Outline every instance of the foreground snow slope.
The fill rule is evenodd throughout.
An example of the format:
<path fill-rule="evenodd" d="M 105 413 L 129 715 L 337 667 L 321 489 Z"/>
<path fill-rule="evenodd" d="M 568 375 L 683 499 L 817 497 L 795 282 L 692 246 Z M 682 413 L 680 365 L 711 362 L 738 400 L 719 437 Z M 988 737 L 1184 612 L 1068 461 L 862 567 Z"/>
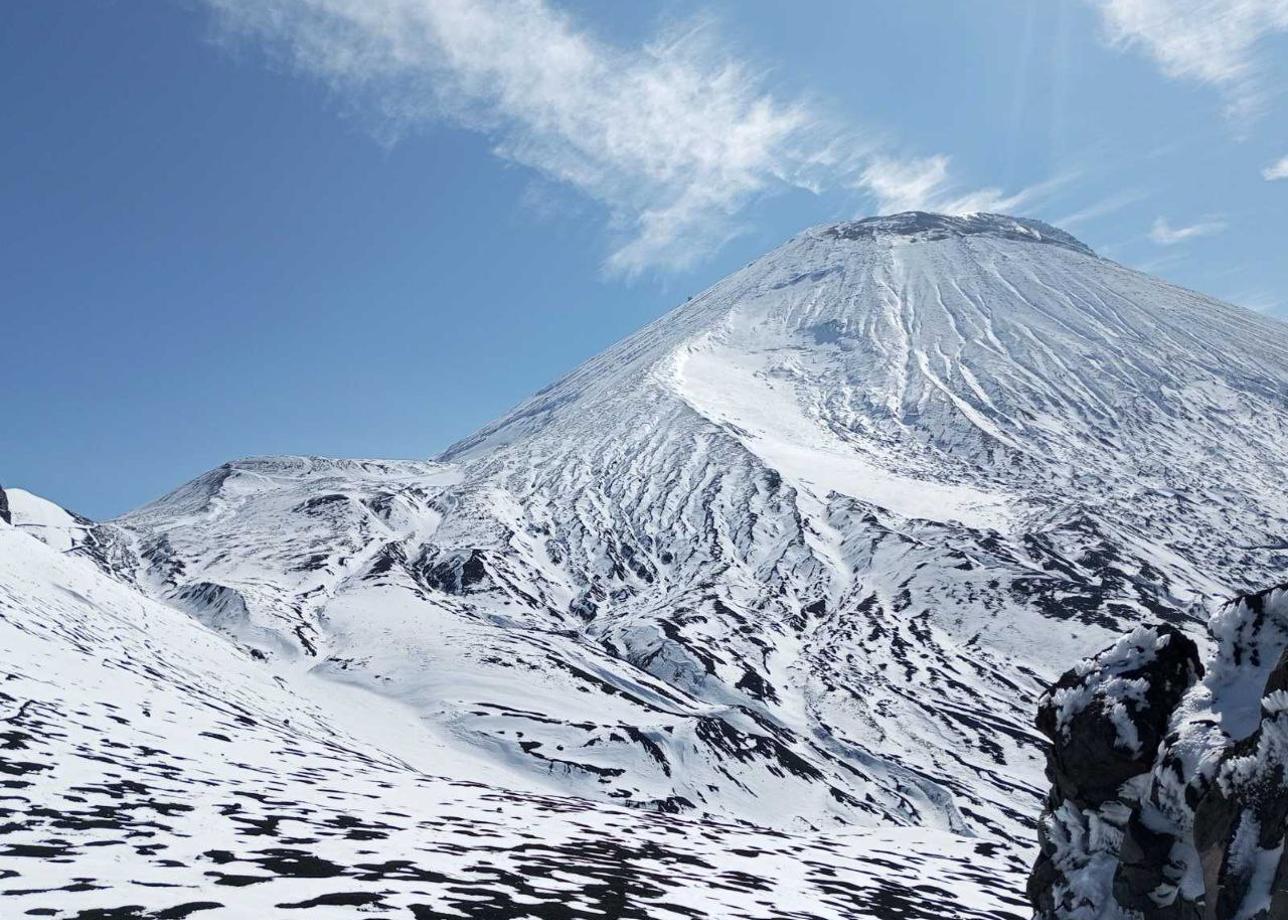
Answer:
<path fill-rule="evenodd" d="M 1162 618 L 1190 629 L 1203 602 L 1278 580 L 1287 563 L 1288 496 L 1282 488 L 1288 428 L 1288 327 L 1103 261 L 1071 237 L 1040 223 L 987 215 L 963 219 L 911 214 L 809 230 L 597 357 L 433 462 L 267 458 L 230 463 L 112 524 L 83 527 L 71 551 L 231 637 L 289 682 L 302 672 L 373 691 L 414 711 L 455 761 L 483 764 L 527 790 L 571 793 L 636 809 L 788 828 L 923 827 L 994 839 L 1028 839 L 1045 784 L 1032 712 L 1040 687 L 1074 661 L 1140 621 Z"/>
<path fill-rule="evenodd" d="M 463 767 L 416 724 L 362 700 L 357 707 L 320 693 L 303 678 L 284 678 L 244 649 L 102 573 L 92 561 L 46 547 L 16 526 L 0 526 L 0 915 L 129 919 L 133 918 L 331 916 L 518 918 L 522 917 L 975 918 L 1018 917 L 1021 860 L 992 844 L 923 831 L 800 836 L 641 814 L 563 796 L 524 794 L 500 786 L 433 775 Z"/>

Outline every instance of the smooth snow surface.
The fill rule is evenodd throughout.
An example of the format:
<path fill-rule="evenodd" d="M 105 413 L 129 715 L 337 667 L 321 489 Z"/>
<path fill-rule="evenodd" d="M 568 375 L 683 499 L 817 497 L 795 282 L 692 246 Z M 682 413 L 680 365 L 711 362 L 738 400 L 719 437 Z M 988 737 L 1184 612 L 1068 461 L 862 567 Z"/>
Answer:
<path fill-rule="evenodd" d="M 1009 529 L 1005 501 L 973 487 L 897 474 L 868 459 L 855 443 L 834 432 L 824 420 L 804 407 L 796 395 L 796 381 L 809 378 L 790 352 L 784 360 L 746 351 L 732 334 L 721 344 L 702 336 L 676 356 L 674 390 L 699 413 L 730 431 L 768 467 L 778 471 L 798 492 L 807 491 L 815 501 L 825 500 L 834 492 L 877 505 L 902 516 L 946 523 L 955 521 L 981 529 Z"/>
<path fill-rule="evenodd" d="M 65 552 L 84 541 L 86 532 L 92 527 L 92 523 L 79 518 L 72 513 L 49 501 L 22 489 L 10 488 L 5 490 L 8 500 L 13 526 L 30 534 L 55 549 Z"/>

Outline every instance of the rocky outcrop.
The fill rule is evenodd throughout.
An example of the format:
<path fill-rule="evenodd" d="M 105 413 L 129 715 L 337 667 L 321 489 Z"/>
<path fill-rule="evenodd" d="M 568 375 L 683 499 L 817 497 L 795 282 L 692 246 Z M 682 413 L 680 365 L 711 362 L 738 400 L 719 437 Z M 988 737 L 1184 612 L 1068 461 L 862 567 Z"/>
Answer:
<path fill-rule="evenodd" d="M 1027 890 L 1038 920 L 1288 920 L 1288 586 L 1234 600 L 1208 622 L 1212 647 L 1204 670 L 1196 644 L 1172 626 L 1143 627 L 1066 673 L 1041 699 L 1037 725 L 1050 741 L 1047 774 L 1053 786 L 1039 826 L 1040 851 Z"/>
<path fill-rule="evenodd" d="M 1173 626 L 1141 626 L 1108 649 L 1064 674 L 1040 699 L 1037 726 L 1050 741 L 1046 774 L 1053 785 L 1039 828 L 1040 854 L 1029 883 L 1029 896 L 1040 918 L 1099 918 L 1101 906 L 1109 902 L 1115 862 L 1139 792 L 1139 779 L 1149 774 L 1172 715 L 1186 693 L 1203 674 L 1196 645 Z"/>
<path fill-rule="evenodd" d="M 933 241 L 955 237 L 984 236 L 1015 241 L 1057 245 L 1088 256 L 1096 256 L 1090 248 L 1066 232 L 1037 220 L 986 213 L 958 216 L 913 211 L 892 215 L 879 216 L 836 225 L 825 230 L 828 235 L 845 240 L 871 240 L 883 235 L 908 237 L 921 241 Z"/>
<path fill-rule="evenodd" d="M 9 507 L 7 495 L 2 487 L 0 487 L 0 520 L 8 524 L 12 524 L 12 519 Z"/>

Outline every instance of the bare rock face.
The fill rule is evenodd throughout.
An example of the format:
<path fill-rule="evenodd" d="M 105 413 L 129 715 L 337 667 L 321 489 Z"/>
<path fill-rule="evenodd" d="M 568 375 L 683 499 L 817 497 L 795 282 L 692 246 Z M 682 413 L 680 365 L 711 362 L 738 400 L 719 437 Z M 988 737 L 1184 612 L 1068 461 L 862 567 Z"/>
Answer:
<path fill-rule="evenodd" d="M 1107 650 L 1067 672 L 1040 700 L 1037 726 L 1051 742 L 1047 772 L 1059 796 L 1083 807 L 1096 807 L 1114 798 L 1124 782 L 1152 769 L 1155 754 L 1173 711 L 1184 694 L 1203 673 L 1196 644 L 1173 626 L 1141 626 Z"/>
<path fill-rule="evenodd" d="M 1047 761 L 1052 790 L 1039 826 L 1041 851 L 1029 881 L 1028 895 L 1039 920 L 1286 920 L 1288 916 L 1288 643 L 1288 586 L 1233 600 L 1208 622 L 1213 645 L 1205 671 L 1194 643 L 1171 626 L 1142 627 L 1065 674 L 1041 699 L 1037 725 L 1052 742 Z"/>
<path fill-rule="evenodd" d="M 1039 826 L 1040 854 L 1029 883 L 1029 896 L 1041 918 L 1096 917 L 1098 905 L 1107 902 L 1120 842 L 1131 819 L 1141 780 L 1149 774 L 1172 715 L 1184 695 L 1203 674 L 1196 644 L 1171 625 L 1141 626 L 1108 649 L 1067 672 L 1040 699 L 1037 726 L 1052 743 L 1047 756 L 1047 775 L 1053 786 Z M 1165 845 L 1159 841 L 1142 839 L 1151 857 Z"/>
<path fill-rule="evenodd" d="M 1288 783 L 1285 776 L 1288 754 L 1288 652 L 1283 653 L 1267 681 L 1261 701 L 1261 722 L 1256 732 L 1229 747 L 1207 794 L 1200 801 L 1194 814 L 1194 840 L 1210 902 L 1207 916 L 1222 918 L 1249 917 L 1288 918 L 1288 874 L 1285 870 L 1285 841 L 1288 830 Z"/>
<path fill-rule="evenodd" d="M 0 519 L 6 523 L 11 524 L 12 520 L 6 493 L 2 487 L 0 487 Z"/>

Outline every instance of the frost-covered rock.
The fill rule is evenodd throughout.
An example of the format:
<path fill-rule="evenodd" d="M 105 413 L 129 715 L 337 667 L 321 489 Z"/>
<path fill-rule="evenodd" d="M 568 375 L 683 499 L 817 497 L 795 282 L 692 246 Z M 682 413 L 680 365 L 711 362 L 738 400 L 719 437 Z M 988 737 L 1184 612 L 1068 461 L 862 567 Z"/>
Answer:
<path fill-rule="evenodd" d="M 1065 673 L 1040 700 L 1037 726 L 1051 742 L 1047 757 L 1047 775 L 1053 786 L 1039 826 L 1040 853 L 1029 885 L 1030 897 L 1042 918 L 1092 918 L 1100 916 L 1110 897 L 1114 869 L 1132 813 L 1176 705 L 1203 673 L 1195 643 L 1172 626 L 1140 626 L 1110 648 Z"/>
<path fill-rule="evenodd" d="M 1245 599 L 1232 607 L 1218 623 L 1239 642 L 1222 657 L 1223 696 L 1214 697 L 1217 705 L 1243 708 L 1228 719 L 1232 742 L 1223 750 L 1218 769 L 1194 811 L 1194 839 L 1209 907 L 1208 915 L 1221 920 L 1283 920 L 1288 917 L 1288 774 L 1288 590 L 1281 588 Z M 1253 718 L 1257 720 L 1251 733 L 1243 734 Z M 1248 672 L 1241 680 L 1237 669 Z"/>
<path fill-rule="evenodd" d="M 1049 761 L 1053 789 L 1040 825 L 1041 851 L 1029 882 L 1029 897 L 1042 920 L 1283 920 L 1288 917 L 1288 614 L 1288 588 L 1276 588 L 1225 604 L 1208 622 L 1212 643 L 1205 675 L 1198 665 L 1195 645 L 1178 633 L 1138 629 L 1107 651 L 1069 671 L 1043 699 L 1038 723 L 1053 741 Z"/>
<path fill-rule="evenodd" d="M 1085 807 L 1097 807 L 1115 796 L 1124 782 L 1150 770 L 1172 713 L 1185 691 L 1203 674 L 1195 643 L 1173 626 L 1139 626 L 1112 647 L 1066 673 L 1040 700 L 1037 726 L 1052 743 L 1048 756 L 1047 772 L 1060 797 Z"/>

